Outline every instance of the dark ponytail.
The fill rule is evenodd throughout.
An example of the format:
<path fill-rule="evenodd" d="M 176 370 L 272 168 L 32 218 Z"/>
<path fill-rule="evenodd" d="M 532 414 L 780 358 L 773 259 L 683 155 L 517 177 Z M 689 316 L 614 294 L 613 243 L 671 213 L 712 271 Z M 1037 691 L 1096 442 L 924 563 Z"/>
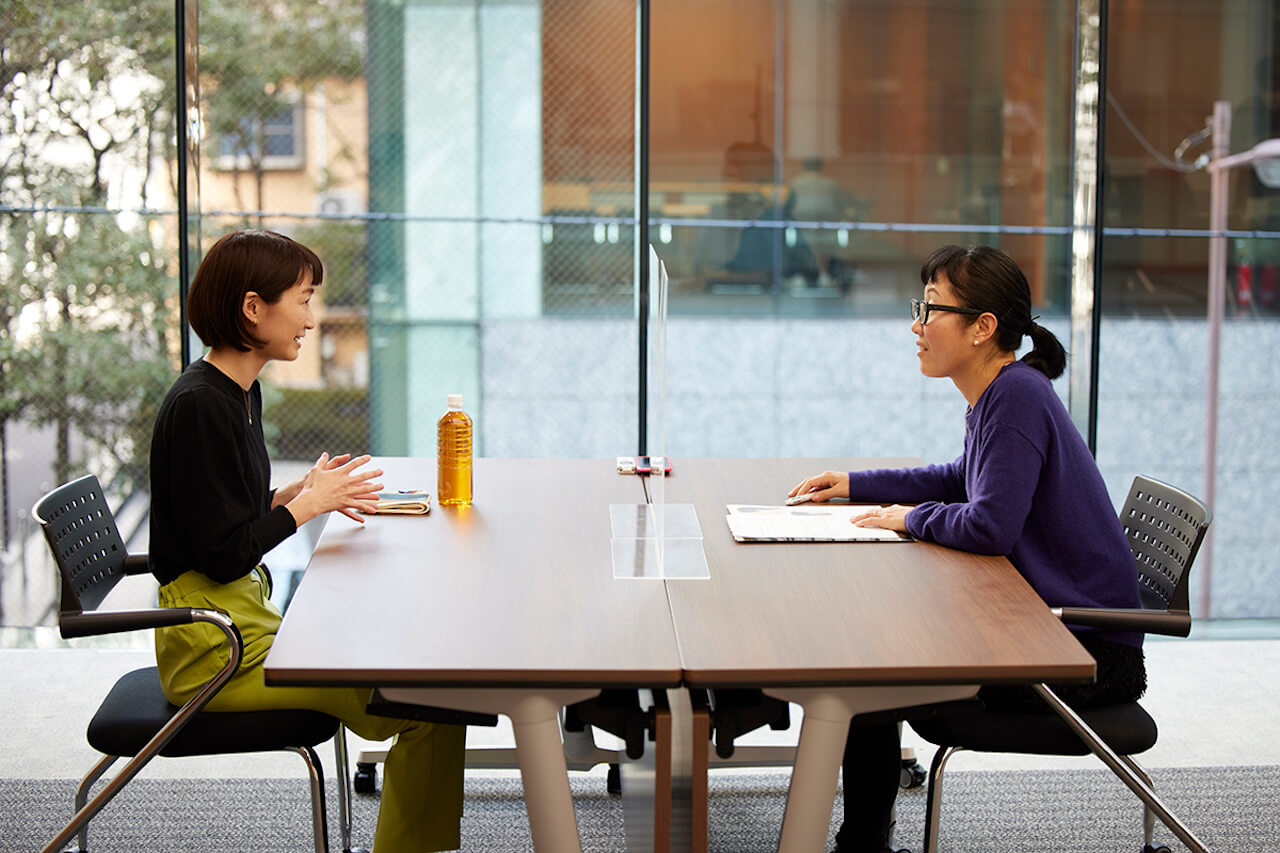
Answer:
<path fill-rule="evenodd" d="M 1027 333 L 1031 337 L 1033 349 L 1022 357 L 1021 361 L 1045 374 L 1050 379 L 1055 379 L 1062 375 L 1066 368 L 1067 354 L 1061 343 L 1053 333 L 1033 320 Z"/>
<path fill-rule="evenodd" d="M 1053 333 L 1036 322 L 1032 315 L 1029 283 L 1017 264 L 1001 250 L 985 246 L 972 246 L 967 249 L 950 245 L 935 250 L 921 266 L 921 282 L 926 285 L 932 281 L 940 270 L 944 272 L 956 296 L 963 305 L 995 316 L 997 320 L 997 344 L 1004 352 L 1017 352 L 1025 335 L 1031 336 L 1033 349 L 1020 360 L 1054 380 L 1063 374 L 1066 366 L 1066 351 Z M 976 316 L 969 319 L 970 324 L 976 320 Z"/>

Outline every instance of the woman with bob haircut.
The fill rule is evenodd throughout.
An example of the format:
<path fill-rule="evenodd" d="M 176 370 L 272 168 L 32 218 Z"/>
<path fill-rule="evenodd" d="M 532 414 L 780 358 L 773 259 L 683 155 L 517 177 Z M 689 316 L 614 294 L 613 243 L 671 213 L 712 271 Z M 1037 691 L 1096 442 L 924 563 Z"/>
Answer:
<path fill-rule="evenodd" d="M 270 601 L 271 577 L 261 557 L 309 520 L 333 510 L 362 523 L 361 511 L 375 508 L 381 471 L 364 468 L 371 457 L 324 454 L 302 478 L 273 490 L 262 424 L 262 394 L 257 375 L 270 360 L 296 360 L 307 331 L 316 326 L 309 301 L 324 277 L 320 260 L 312 250 L 284 236 L 264 230 L 230 232 L 213 244 L 194 277 L 188 300 L 190 324 L 209 350 L 185 369 L 165 397 L 155 423 L 151 453 L 150 569 L 161 585 L 158 596 L 161 606 L 206 608 L 226 612 L 236 623 L 244 639 L 244 658 L 237 673 L 206 707 L 210 711 L 312 709 L 333 715 L 363 738 L 381 740 L 397 736 L 387 759 L 374 845 L 380 853 L 454 850 L 460 846 L 465 728 L 392 719 L 366 714 L 367 690 L 349 688 L 266 687 L 262 665 L 280 624 L 280 613 Z M 165 694 L 174 705 L 186 702 L 226 663 L 227 652 L 221 631 L 200 623 L 155 632 L 157 662 Z"/>
<path fill-rule="evenodd" d="M 815 502 L 836 498 L 886 505 L 851 519 L 855 524 L 904 531 L 920 539 L 979 554 L 1005 555 L 1049 606 L 1140 607 L 1134 559 L 1096 463 L 1050 382 L 1064 372 L 1067 355 L 1057 338 L 1033 318 L 1028 280 L 1009 256 L 995 248 L 945 246 L 933 252 L 920 268 L 924 299 L 911 299 L 911 317 L 922 374 L 950 379 L 968 402 L 963 455 L 949 463 L 916 468 L 822 473 L 801 481 L 790 494 L 812 493 Z M 900 769 L 899 727 L 894 723 L 858 725 L 850 725 L 843 761 L 844 821 L 836 837 L 836 853 L 881 853 L 888 850 Z M 1147 686 L 1141 634 L 1073 627 L 1077 638 L 1098 662 L 1096 683 L 1059 688 L 1063 700 L 1078 708 L 1138 699 Z M 991 708 L 1045 708 L 1029 687 L 983 687 L 978 696 Z M 1019 361 L 1016 355 L 1024 336 L 1030 336 L 1033 348 Z"/>

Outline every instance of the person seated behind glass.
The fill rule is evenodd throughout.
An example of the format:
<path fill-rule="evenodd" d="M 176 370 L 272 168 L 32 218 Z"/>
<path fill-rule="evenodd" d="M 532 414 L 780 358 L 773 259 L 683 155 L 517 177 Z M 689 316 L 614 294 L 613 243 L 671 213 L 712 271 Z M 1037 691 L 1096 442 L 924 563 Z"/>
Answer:
<path fill-rule="evenodd" d="M 768 289 L 774 280 L 775 255 L 779 255 L 779 268 L 784 279 L 797 275 L 816 277 L 817 272 L 805 236 L 789 242 L 785 240 L 781 227 L 755 224 L 756 220 L 781 221 L 786 215 L 780 196 L 774 185 L 774 154 L 769 147 L 759 142 L 735 142 L 726 149 L 722 175 L 725 186 L 725 203 L 713 212 L 713 218 L 742 221 L 741 231 L 724 228 L 705 228 L 699 240 L 697 265 L 705 270 L 708 283 L 748 285 Z"/>
<path fill-rule="evenodd" d="M 1064 372 L 1067 354 L 1055 336 L 1032 318 L 1029 285 L 1023 273 L 1006 254 L 994 248 L 945 246 L 931 254 L 921 268 L 923 300 L 912 300 L 912 325 L 922 374 L 951 379 L 968 403 L 963 455 L 949 463 L 916 468 L 822 473 L 802 480 L 789 494 L 812 493 L 816 502 L 836 498 L 892 504 L 855 517 L 853 523 L 908 532 L 920 539 L 980 554 L 1005 555 L 1049 606 L 1140 607 L 1134 559 L 1096 463 L 1050 382 Z M 858 725 L 850 725 L 843 761 L 844 820 L 837 836 L 837 853 L 887 850 L 900 769 L 900 748 L 897 724 Z M 1058 688 L 1064 701 L 1078 708 L 1138 699 L 1146 683 L 1141 634 L 1073 627 L 1079 641 L 1097 659 L 1096 683 Z M 1045 709 L 1030 687 L 983 687 L 978 695 L 989 707 Z M 1025 334 L 1034 346 L 1020 361 L 1015 356 Z"/>
<path fill-rule="evenodd" d="M 188 299 L 190 325 L 210 350 L 184 370 L 163 401 L 156 419 L 151 450 L 150 568 L 160 584 L 160 606 L 206 608 L 225 612 L 236 622 L 244 642 L 244 657 L 236 674 L 207 705 L 209 712 L 308 708 L 335 716 L 359 736 L 376 741 L 397 737 L 387 759 L 375 839 L 378 852 L 456 850 L 460 845 L 465 728 L 376 717 L 366 713 L 368 689 L 266 686 L 262 666 L 280 625 L 281 615 L 269 599 L 272 579 L 261 557 L 309 520 L 333 510 L 362 523 L 361 511 L 375 508 L 381 471 L 364 468 L 371 457 L 323 454 L 305 476 L 275 490 L 269 489 L 270 465 L 263 432 L 260 372 L 270 360 L 296 360 L 306 333 L 315 326 L 309 300 L 324 276 L 315 252 L 281 235 L 264 231 L 240 231 L 225 235 L 213 245 L 196 272 Z M 225 636 L 212 626 L 197 624 L 155 631 L 157 665 L 166 697 L 177 706 L 187 702 L 226 663 Z"/>
<path fill-rule="evenodd" d="M 820 157 L 812 156 L 803 160 L 803 170 L 791 180 L 784 208 L 785 218 L 805 222 L 850 222 L 859 219 L 858 199 L 852 192 L 822 172 L 823 162 Z M 846 258 L 848 251 L 847 239 L 842 246 L 836 228 L 796 229 L 796 233 L 803 236 L 812 255 L 811 268 L 803 271 L 810 285 L 835 286 L 847 291 L 853 282 L 854 267 Z"/>

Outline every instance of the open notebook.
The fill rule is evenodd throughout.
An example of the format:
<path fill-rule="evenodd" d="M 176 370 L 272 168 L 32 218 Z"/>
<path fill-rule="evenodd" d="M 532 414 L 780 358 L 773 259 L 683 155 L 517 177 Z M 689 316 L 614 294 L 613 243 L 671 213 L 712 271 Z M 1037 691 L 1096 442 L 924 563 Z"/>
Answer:
<path fill-rule="evenodd" d="M 817 504 L 810 503 L 794 506 L 728 505 L 726 519 L 736 542 L 790 542 L 794 541 L 835 542 L 912 542 L 914 537 L 894 531 L 877 528 L 853 526 L 848 519 L 872 507 L 868 505 L 842 503 L 834 504 Z"/>

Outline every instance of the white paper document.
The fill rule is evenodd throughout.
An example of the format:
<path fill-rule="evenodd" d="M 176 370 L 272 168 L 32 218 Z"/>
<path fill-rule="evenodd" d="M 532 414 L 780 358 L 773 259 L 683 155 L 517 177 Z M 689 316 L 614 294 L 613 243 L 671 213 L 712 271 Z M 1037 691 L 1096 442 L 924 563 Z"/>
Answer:
<path fill-rule="evenodd" d="M 915 541 L 908 535 L 880 528 L 860 527 L 850 524 L 850 518 L 872 508 L 872 505 L 809 503 L 795 506 L 728 505 L 726 519 L 736 542 L 776 542 L 799 541 L 830 542 L 904 542 Z"/>

